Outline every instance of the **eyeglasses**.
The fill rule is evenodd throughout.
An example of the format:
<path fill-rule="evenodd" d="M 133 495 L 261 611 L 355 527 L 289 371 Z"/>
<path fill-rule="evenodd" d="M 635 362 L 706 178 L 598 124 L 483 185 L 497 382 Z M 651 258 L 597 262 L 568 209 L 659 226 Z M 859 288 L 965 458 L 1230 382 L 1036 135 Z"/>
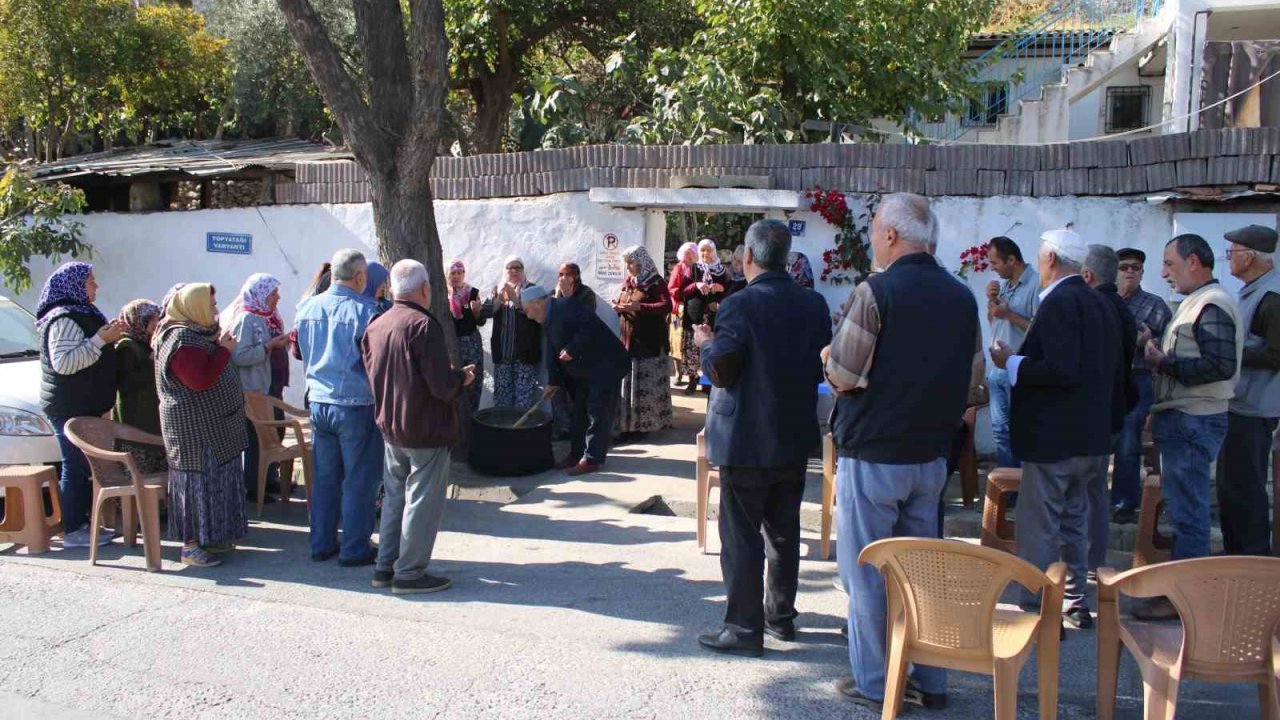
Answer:
<path fill-rule="evenodd" d="M 1219 259 L 1230 261 L 1232 253 L 1251 252 L 1257 252 L 1249 248 L 1228 248 Z"/>
<path fill-rule="evenodd" d="M 1139 263 L 1126 263 L 1118 265 L 1118 270 L 1122 272 L 1139 272 L 1143 270 L 1143 264 Z"/>
<path fill-rule="evenodd" d="M 519 271 L 524 269 L 522 265 L 511 265 L 506 267 L 506 271 Z"/>

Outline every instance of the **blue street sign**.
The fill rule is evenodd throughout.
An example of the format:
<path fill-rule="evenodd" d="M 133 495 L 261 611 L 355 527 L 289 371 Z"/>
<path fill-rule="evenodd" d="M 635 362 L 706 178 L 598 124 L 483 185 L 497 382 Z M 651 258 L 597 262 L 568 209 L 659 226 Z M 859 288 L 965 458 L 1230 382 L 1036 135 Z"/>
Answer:
<path fill-rule="evenodd" d="M 248 255 L 252 252 L 252 234 L 208 232 L 206 236 L 206 252 Z"/>
<path fill-rule="evenodd" d="M 789 226 L 790 234 L 794 237 L 802 237 L 805 233 L 806 221 L 800 220 L 789 220 Z"/>

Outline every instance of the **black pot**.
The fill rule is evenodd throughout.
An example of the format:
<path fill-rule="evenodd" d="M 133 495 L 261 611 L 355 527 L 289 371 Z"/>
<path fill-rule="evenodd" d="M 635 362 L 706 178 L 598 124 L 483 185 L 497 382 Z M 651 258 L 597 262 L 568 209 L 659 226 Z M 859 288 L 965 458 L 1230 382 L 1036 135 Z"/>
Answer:
<path fill-rule="evenodd" d="M 552 448 L 552 422 L 545 412 L 537 409 L 520 429 L 511 427 L 526 413 L 525 409 L 491 407 L 479 411 L 473 416 L 471 449 L 469 463 L 474 470 L 484 475 L 513 477 L 539 473 L 551 469 L 554 464 Z"/>

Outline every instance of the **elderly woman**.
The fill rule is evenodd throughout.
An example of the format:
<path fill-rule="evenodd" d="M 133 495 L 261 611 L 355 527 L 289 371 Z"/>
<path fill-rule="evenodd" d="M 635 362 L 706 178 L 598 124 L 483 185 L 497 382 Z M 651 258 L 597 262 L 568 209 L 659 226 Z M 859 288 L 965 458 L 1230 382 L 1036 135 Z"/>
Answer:
<path fill-rule="evenodd" d="M 112 420 L 154 435 L 160 435 L 159 403 L 155 380 L 155 370 L 151 341 L 162 314 L 161 308 L 150 300 L 136 299 L 124 306 L 117 320 L 123 327 L 124 336 L 115 344 L 117 364 L 116 382 L 117 398 L 112 414 Z M 121 448 L 132 453 L 140 471 L 148 475 L 168 471 L 163 447 L 121 442 Z"/>
<path fill-rule="evenodd" d="M 541 326 L 525 314 L 521 301 L 521 290 L 532 285 L 527 281 L 523 262 L 518 256 L 510 256 L 504 264 L 505 281 L 496 288 L 493 296 L 482 307 L 482 318 L 495 318 L 491 341 L 491 354 L 494 364 L 494 406 L 499 407 L 529 408 L 539 400 L 538 366 L 541 361 Z"/>
<path fill-rule="evenodd" d="M 59 486 L 64 527 L 63 548 L 88 547 L 90 542 L 89 515 L 92 492 L 91 472 L 86 458 L 64 433 L 65 424 L 75 416 L 100 417 L 112 409 L 116 400 L 117 365 L 114 345 L 123 336 L 123 323 L 108 320 L 95 304 L 98 287 L 91 264 L 71 261 L 56 269 L 43 286 L 38 302 L 36 326 L 41 338 L 41 407 L 52 426 L 61 451 L 62 462 Z M 99 544 L 110 542 L 112 533 L 100 533 Z"/>
<path fill-rule="evenodd" d="M 233 543 L 247 534 L 241 455 L 246 443 L 243 389 L 232 359 L 237 343 L 230 333 L 219 333 L 214 288 L 202 282 L 178 286 L 167 300 L 164 317 L 154 339 L 156 354 L 156 380 L 160 403 L 161 428 L 169 464 L 169 534 L 184 542 L 180 560 L 186 565 L 209 567 L 222 563 L 215 555 L 233 549 Z"/>
<path fill-rule="evenodd" d="M 668 372 L 666 319 L 672 307 L 669 291 L 656 265 L 644 246 L 635 245 L 623 252 L 629 274 L 613 307 L 621 320 L 621 338 L 630 358 L 630 372 L 623 378 L 619 428 L 623 441 L 635 440 L 647 433 L 666 429 L 672 425 L 672 406 L 668 381 Z"/>
<path fill-rule="evenodd" d="M 289 338 L 284 331 L 284 323 L 277 310 L 280 299 L 280 281 L 269 274 L 257 273 L 247 279 L 238 296 L 220 316 L 220 323 L 237 341 L 232 361 L 244 390 L 273 395 L 277 373 L 275 356 L 286 352 Z M 246 419 L 245 428 L 248 440 L 244 460 L 244 481 L 246 493 L 252 498 L 257 492 L 260 448 L 254 426 Z M 268 472 L 268 490 L 279 493 L 278 466 L 272 465 Z M 266 501 L 275 501 L 269 496 Z"/>
<path fill-rule="evenodd" d="M 483 352 L 482 339 L 478 328 L 484 324 L 479 290 L 466 283 L 466 268 L 462 259 L 455 259 L 450 264 L 447 271 L 450 288 L 449 304 L 455 332 L 459 345 L 459 357 L 461 366 L 474 365 L 476 381 L 467 386 L 463 391 L 472 414 L 478 410 L 483 388 Z"/>
<path fill-rule="evenodd" d="M 695 387 L 700 370 L 700 361 L 699 349 L 694 341 L 692 327 L 701 323 L 703 302 L 697 291 L 697 245 L 686 241 L 676 252 L 677 261 L 671 271 L 668 287 L 678 320 L 676 331 L 680 339 L 678 351 L 677 384 L 687 375 L 691 387 Z M 693 316 L 697 316 L 698 322 L 693 322 Z M 691 293 L 686 295 L 686 289 Z"/>
<path fill-rule="evenodd" d="M 727 297 L 747 286 L 744 267 L 745 245 L 739 245 L 734 250 L 729 271 L 729 282 L 724 295 Z"/>
<path fill-rule="evenodd" d="M 722 265 L 715 243 L 709 239 L 703 239 L 698 243 L 699 261 L 697 267 L 698 289 L 705 302 L 705 323 L 714 328 L 715 316 L 718 311 L 720 301 L 724 298 L 730 279 L 728 270 Z"/>

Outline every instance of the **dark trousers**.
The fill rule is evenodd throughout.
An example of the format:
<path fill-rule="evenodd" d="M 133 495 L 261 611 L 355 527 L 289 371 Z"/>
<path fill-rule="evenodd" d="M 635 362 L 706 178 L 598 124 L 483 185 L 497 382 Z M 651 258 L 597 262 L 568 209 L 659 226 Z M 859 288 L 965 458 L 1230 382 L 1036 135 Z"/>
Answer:
<path fill-rule="evenodd" d="M 590 463 L 603 464 L 611 444 L 613 431 L 621 389 L 621 380 L 610 383 L 594 383 L 581 379 L 565 381 L 573 403 L 570 426 L 570 458 L 578 458 Z"/>
<path fill-rule="evenodd" d="M 1217 462 L 1216 481 L 1224 548 L 1228 555 L 1271 555 L 1269 502 L 1265 486 L 1270 464 L 1273 435 L 1277 427 L 1277 419 L 1250 417 L 1228 412 L 1227 430 Z"/>
<path fill-rule="evenodd" d="M 722 467 L 719 512 L 719 530 L 721 541 L 720 561 L 727 594 L 725 624 L 746 632 L 761 633 L 766 620 L 772 623 L 794 619 L 797 615 L 795 604 L 798 582 L 800 537 L 800 510 L 803 497 L 806 464 L 801 463 L 789 468 Z M 767 582 L 765 575 L 765 558 L 768 562 Z"/>

